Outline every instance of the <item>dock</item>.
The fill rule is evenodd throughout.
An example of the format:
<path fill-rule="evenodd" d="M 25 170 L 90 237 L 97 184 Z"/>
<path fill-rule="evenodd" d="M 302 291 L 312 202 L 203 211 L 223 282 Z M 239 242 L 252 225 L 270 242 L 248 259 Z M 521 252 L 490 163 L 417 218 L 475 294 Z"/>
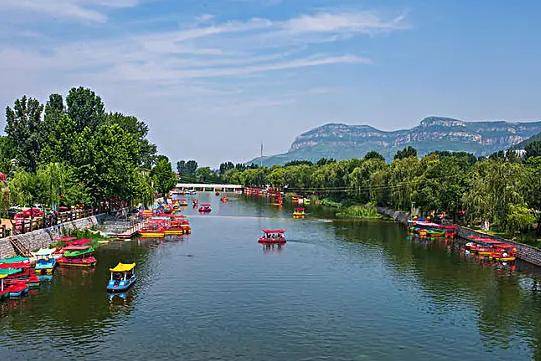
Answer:
<path fill-rule="evenodd" d="M 142 221 L 135 224 L 122 233 L 116 234 L 116 237 L 120 239 L 129 239 L 135 236 L 143 227 L 145 223 L 145 222 Z"/>

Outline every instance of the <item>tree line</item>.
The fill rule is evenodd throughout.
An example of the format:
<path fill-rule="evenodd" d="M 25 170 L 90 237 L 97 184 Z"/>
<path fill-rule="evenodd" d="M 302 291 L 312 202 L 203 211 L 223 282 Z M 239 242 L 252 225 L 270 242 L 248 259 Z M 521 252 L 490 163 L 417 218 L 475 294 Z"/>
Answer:
<path fill-rule="evenodd" d="M 79 87 L 70 89 L 65 99 L 61 94 L 51 94 L 45 104 L 34 98 L 25 95 L 6 108 L 6 118 L 5 135 L 0 137 L 0 171 L 7 175 L 9 190 L 9 201 L 10 205 L 27 206 L 38 204 L 54 208 L 60 205 L 73 206 L 89 206 L 122 201 L 133 204 L 153 202 L 155 192 L 164 193 L 174 186 L 176 178 L 168 158 L 157 154 L 157 147 L 147 139 L 149 127 L 136 117 L 116 112 L 108 112 L 101 98 L 88 88 Z"/>
<path fill-rule="evenodd" d="M 383 157 L 376 152 L 370 152 L 361 159 L 342 160 L 322 159 L 314 164 L 308 161 L 294 161 L 282 166 L 264 167 L 251 166 L 244 169 L 229 168 L 221 174 L 222 181 L 249 186 L 272 186 L 282 188 L 286 191 L 325 198 L 331 201 L 349 204 L 372 204 L 400 210 L 410 210 L 413 206 L 425 212 L 445 212 L 451 217 L 478 224 L 487 221 L 498 229 L 510 232 L 522 231 L 541 221 L 541 142 L 534 142 L 527 146 L 525 156 L 513 150 L 499 152 L 487 157 L 478 158 L 471 154 L 463 152 L 434 152 L 419 159 L 415 148 L 408 147 L 398 152 L 391 163 L 386 163 Z"/>

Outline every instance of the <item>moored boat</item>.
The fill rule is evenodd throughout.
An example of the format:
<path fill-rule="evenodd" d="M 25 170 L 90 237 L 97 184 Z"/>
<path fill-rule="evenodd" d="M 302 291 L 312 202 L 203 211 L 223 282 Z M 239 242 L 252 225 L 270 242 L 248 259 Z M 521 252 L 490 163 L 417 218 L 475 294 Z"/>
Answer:
<path fill-rule="evenodd" d="M 134 269 L 136 265 L 135 263 L 127 264 L 119 263 L 113 268 L 109 269 L 111 276 L 107 286 L 107 292 L 125 292 L 135 283 L 136 279 Z"/>
<path fill-rule="evenodd" d="M 210 213 L 212 211 L 210 203 L 202 203 L 200 207 L 199 208 L 199 212 L 202 213 Z"/>
<path fill-rule="evenodd" d="M 293 218 L 296 219 L 301 219 L 305 217 L 305 209 L 301 207 L 296 207 L 293 213 Z"/>
<path fill-rule="evenodd" d="M 96 265 L 97 261 L 93 254 L 94 250 L 91 246 L 87 245 L 75 245 L 71 246 L 63 247 L 63 256 L 56 261 L 60 266 L 67 267 L 91 267 Z"/>
<path fill-rule="evenodd" d="M 53 255 L 55 250 L 53 249 L 42 248 L 37 251 L 34 255 L 36 258 L 35 272 L 40 275 L 52 274 L 55 266 L 56 266 L 56 260 Z"/>
<path fill-rule="evenodd" d="M 285 230 L 283 229 L 263 229 L 262 232 L 263 232 L 263 236 L 262 236 L 258 239 L 258 243 L 268 245 L 278 244 L 279 245 L 284 244 L 287 242 L 285 238 Z"/>

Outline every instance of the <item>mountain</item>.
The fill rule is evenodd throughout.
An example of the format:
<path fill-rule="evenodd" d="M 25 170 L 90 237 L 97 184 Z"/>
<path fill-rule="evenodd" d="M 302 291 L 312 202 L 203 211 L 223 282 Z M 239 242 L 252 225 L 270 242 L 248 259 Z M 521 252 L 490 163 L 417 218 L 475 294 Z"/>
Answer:
<path fill-rule="evenodd" d="M 513 149 L 522 150 L 529 144 L 535 141 L 541 141 L 541 133 L 539 133 L 513 146 Z"/>
<path fill-rule="evenodd" d="M 367 125 L 351 125 L 332 123 L 324 125 L 308 131 L 297 137 L 287 153 L 263 157 L 262 161 L 263 165 L 283 164 L 293 160 L 305 160 L 316 161 L 322 158 L 347 159 L 363 157 L 366 153 L 373 150 L 379 152 L 388 160 L 392 159 L 396 151 L 409 145 L 417 149 L 419 155 L 424 155 L 433 151 L 463 151 L 472 153 L 478 156 L 488 155 L 496 151 L 507 149 L 541 132 L 541 121 L 535 122 L 522 122 L 490 121 L 468 122 L 456 119 L 432 116 L 424 119 L 415 128 L 393 131 L 383 131 Z M 254 163 L 259 164 L 261 158 L 257 158 L 247 163 Z"/>

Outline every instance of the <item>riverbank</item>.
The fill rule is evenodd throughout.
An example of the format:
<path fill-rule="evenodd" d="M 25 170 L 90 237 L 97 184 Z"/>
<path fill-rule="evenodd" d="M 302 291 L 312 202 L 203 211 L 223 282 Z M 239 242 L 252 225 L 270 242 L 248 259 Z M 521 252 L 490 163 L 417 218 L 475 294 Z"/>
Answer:
<path fill-rule="evenodd" d="M 523 261 L 527 262 L 536 266 L 541 267 L 541 249 L 533 246 L 507 239 L 459 225 L 457 225 L 457 234 L 459 242 L 465 243 L 472 237 L 489 238 L 513 245 L 517 250 L 517 258 Z M 406 226 L 411 215 L 408 212 L 392 210 L 392 209 L 381 207 L 377 207 L 378 212 L 391 218 L 395 221 Z"/>

